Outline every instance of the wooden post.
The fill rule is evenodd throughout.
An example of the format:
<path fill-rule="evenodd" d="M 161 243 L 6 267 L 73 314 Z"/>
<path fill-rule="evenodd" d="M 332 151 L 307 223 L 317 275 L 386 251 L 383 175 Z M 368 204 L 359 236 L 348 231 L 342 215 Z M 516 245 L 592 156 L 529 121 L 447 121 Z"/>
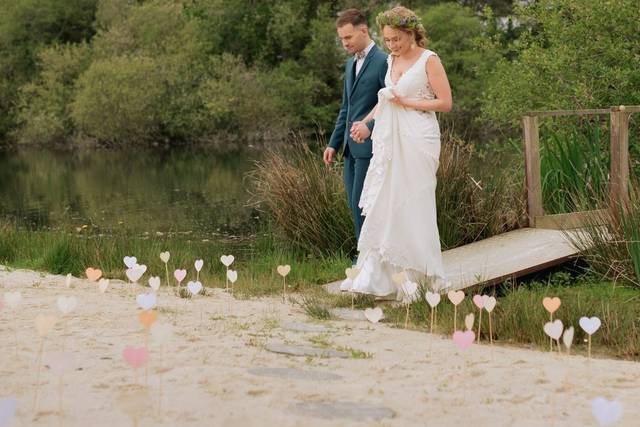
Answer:
<path fill-rule="evenodd" d="M 610 112 L 611 158 L 610 193 L 611 208 L 613 209 L 614 217 L 620 207 L 626 207 L 629 201 L 629 187 L 628 189 L 629 177 L 628 138 L 629 115 L 623 106 L 619 107 L 612 107 Z"/>
<path fill-rule="evenodd" d="M 522 120 L 524 144 L 525 164 L 525 172 L 527 196 L 527 212 L 529 220 L 529 227 L 535 227 L 535 217 L 543 215 L 543 211 L 541 181 L 541 173 L 539 143 L 539 126 L 538 117 L 534 116 L 524 116 Z"/>

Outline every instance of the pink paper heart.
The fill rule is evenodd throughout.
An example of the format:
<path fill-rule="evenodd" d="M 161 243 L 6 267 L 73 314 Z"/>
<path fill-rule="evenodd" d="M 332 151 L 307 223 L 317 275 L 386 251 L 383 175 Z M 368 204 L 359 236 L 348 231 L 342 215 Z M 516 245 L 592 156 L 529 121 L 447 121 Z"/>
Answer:
<path fill-rule="evenodd" d="M 480 295 L 475 295 L 473 298 L 473 303 L 480 309 L 482 309 L 484 306 L 484 298 Z"/>
<path fill-rule="evenodd" d="M 187 274 L 187 271 L 184 269 L 180 270 L 180 269 L 174 271 L 174 276 L 179 283 L 183 281 Z"/>
<path fill-rule="evenodd" d="M 127 346 L 123 351 L 123 356 L 126 362 L 135 369 L 145 365 L 149 358 L 149 353 L 145 347 L 140 347 L 136 348 L 131 346 Z"/>
<path fill-rule="evenodd" d="M 456 345 L 459 349 L 464 350 L 470 346 L 475 340 L 475 334 L 471 329 L 466 331 L 455 331 L 453 335 L 453 340 Z"/>

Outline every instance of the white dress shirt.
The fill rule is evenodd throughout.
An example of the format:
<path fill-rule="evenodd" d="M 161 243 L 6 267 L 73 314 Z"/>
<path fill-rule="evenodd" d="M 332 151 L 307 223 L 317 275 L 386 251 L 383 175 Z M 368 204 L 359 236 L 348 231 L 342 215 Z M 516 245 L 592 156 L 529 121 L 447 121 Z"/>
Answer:
<path fill-rule="evenodd" d="M 366 57 L 372 48 L 375 44 L 375 42 L 371 40 L 371 43 L 363 50 L 364 54 L 362 58 L 358 59 L 356 55 L 356 76 L 357 76 L 361 69 Z"/>

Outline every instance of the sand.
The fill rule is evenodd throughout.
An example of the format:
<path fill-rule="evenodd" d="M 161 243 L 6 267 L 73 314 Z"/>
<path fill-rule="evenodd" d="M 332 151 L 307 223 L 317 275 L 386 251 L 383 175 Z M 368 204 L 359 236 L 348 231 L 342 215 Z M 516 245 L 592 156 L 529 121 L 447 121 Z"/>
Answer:
<path fill-rule="evenodd" d="M 124 346 L 143 346 L 146 333 L 139 323 L 135 296 L 145 289 L 114 280 L 104 295 L 99 292 L 96 283 L 74 278 L 71 287 L 66 289 L 64 276 L 0 268 L 0 294 L 19 290 L 24 298 L 15 314 L 19 349 L 15 355 L 14 314 L 6 305 L 0 311 L 0 398 L 15 397 L 18 401 L 17 413 L 7 426 L 279 426 L 457 426 L 471 423 L 476 426 L 598 426 L 591 412 L 591 400 L 600 396 L 621 402 L 625 413 L 617 425 L 637 426 L 640 419 L 640 364 L 626 361 L 568 356 L 497 345 L 474 345 L 465 352 L 457 350 L 450 339 L 363 321 L 331 321 L 318 323 L 307 317 L 298 305 L 284 304 L 276 297 L 237 301 L 221 289 L 207 289 L 207 295 L 194 301 L 177 298 L 162 286 L 158 295 L 159 324 L 172 324 L 175 334 L 163 349 L 153 339 L 149 341 L 150 358 L 145 388 L 145 367 L 136 372 L 123 361 Z M 58 316 L 58 321 L 44 341 L 44 360 L 40 372 L 37 409 L 34 402 L 38 372 L 36 362 L 40 342 L 33 321 L 40 314 Z M 63 378 L 62 412 L 60 412 L 59 374 L 49 367 L 47 355 L 59 353 L 63 346 L 74 358 Z M 313 346 L 336 351 L 329 356 L 290 356 L 266 350 L 284 346 Z M 76 296 L 79 306 L 63 321 L 56 305 L 58 296 Z"/>

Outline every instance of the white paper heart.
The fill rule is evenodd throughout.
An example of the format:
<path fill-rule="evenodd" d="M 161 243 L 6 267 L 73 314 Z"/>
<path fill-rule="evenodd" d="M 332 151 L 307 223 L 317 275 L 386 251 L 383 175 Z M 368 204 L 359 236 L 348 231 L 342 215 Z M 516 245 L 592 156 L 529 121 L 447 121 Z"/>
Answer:
<path fill-rule="evenodd" d="M 228 270 L 227 273 L 227 277 L 231 283 L 235 283 L 237 281 L 238 275 L 237 271 L 233 270 Z"/>
<path fill-rule="evenodd" d="M 340 290 L 346 292 L 351 291 L 353 283 L 353 280 L 348 278 L 347 277 L 340 285 Z"/>
<path fill-rule="evenodd" d="M 22 294 L 18 291 L 14 291 L 16 292 L 6 292 L 4 295 L 4 300 L 7 305 L 10 309 L 16 309 L 20 303 L 22 299 Z"/>
<path fill-rule="evenodd" d="M 63 315 L 68 314 L 75 310 L 77 305 L 77 301 L 76 297 L 72 296 L 68 297 L 60 296 L 57 300 L 57 304 L 58 308 Z"/>
<path fill-rule="evenodd" d="M 160 258 L 162 262 L 166 264 L 169 261 L 170 257 L 170 252 L 166 251 L 160 253 Z"/>
<path fill-rule="evenodd" d="M 228 267 L 233 263 L 235 258 L 234 257 L 233 255 L 224 255 L 222 256 L 221 256 L 220 260 L 224 266 Z"/>
<path fill-rule="evenodd" d="M 109 279 L 103 279 L 105 278 L 101 279 L 100 280 L 98 283 L 99 291 L 104 294 L 109 286 Z"/>
<path fill-rule="evenodd" d="M 13 397 L 6 398 L 0 399 L 0 427 L 3 427 L 8 425 L 15 415 L 17 407 L 17 399 Z"/>
<path fill-rule="evenodd" d="M 174 271 L 174 276 L 176 280 L 180 283 L 183 281 L 187 274 L 187 273 L 186 269 L 178 269 Z"/>
<path fill-rule="evenodd" d="M 203 266 L 203 260 L 201 259 L 199 259 L 194 262 L 194 266 L 197 272 L 200 272 Z"/>
<path fill-rule="evenodd" d="M 590 318 L 586 317 L 581 317 L 579 320 L 579 324 L 584 331 L 589 335 L 591 335 L 597 331 L 601 327 L 601 322 L 599 318 L 594 316 Z"/>
<path fill-rule="evenodd" d="M 69 288 L 71 284 L 72 274 L 70 273 L 66 275 L 65 282 L 65 287 L 68 288 Z"/>
<path fill-rule="evenodd" d="M 354 280 L 360 272 L 358 268 L 352 267 L 354 268 L 348 268 L 345 270 L 345 274 L 348 279 Z"/>
<path fill-rule="evenodd" d="M 456 306 L 461 303 L 464 299 L 465 295 L 463 291 L 460 290 L 456 291 L 450 290 L 447 294 L 448 298 L 451 302 L 453 304 Z"/>
<path fill-rule="evenodd" d="M 291 266 L 289 265 L 280 265 L 277 267 L 277 271 L 280 276 L 285 277 L 290 273 L 291 269 Z"/>
<path fill-rule="evenodd" d="M 123 259 L 125 265 L 128 269 L 132 269 L 136 264 L 137 266 L 137 258 L 133 256 L 125 256 Z"/>
<path fill-rule="evenodd" d="M 487 312 L 492 312 L 495 307 L 497 303 L 497 301 L 495 297 L 487 295 L 483 295 L 484 305 L 485 310 L 487 310 Z"/>
<path fill-rule="evenodd" d="M 600 426 L 608 426 L 617 422 L 623 416 L 623 407 L 621 403 L 617 401 L 610 401 L 602 397 L 597 397 L 591 401 L 592 413 Z"/>
<path fill-rule="evenodd" d="M 173 328 L 171 324 L 157 324 L 157 323 L 152 326 L 151 331 L 151 335 L 155 342 L 162 345 L 167 343 L 173 336 Z"/>
<path fill-rule="evenodd" d="M 150 310 L 156 305 L 157 299 L 156 294 L 154 293 L 148 293 L 144 294 L 139 294 L 136 299 L 138 306 L 144 310 Z"/>
<path fill-rule="evenodd" d="M 373 323 L 378 323 L 383 317 L 383 312 L 381 308 L 377 307 L 375 308 L 369 308 L 365 309 L 364 314 L 366 318 L 366 319 Z"/>
<path fill-rule="evenodd" d="M 574 330 L 573 325 L 565 330 L 562 338 L 564 344 L 567 349 L 571 349 L 570 348 L 573 342 L 574 334 Z"/>
<path fill-rule="evenodd" d="M 198 294 L 202 291 L 203 287 L 200 281 L 189 281 L 187 285 L 187 287 L 190 293 L 194 296 Z"/>
<path fill-rule="evenodd" d="M 557 340 L 561 337 L 563 330 L 563 323 L 559 318 L 554 321 L 545 323 L 544 328 L 544 332 L 550 337 L 555 340 Z"/>
<path fill-rule="evenodd" d="M 433 293 L 429 291 L 427 291 L 425 295 L 425 298 L 430 307 L 434 308 L 440 303 L 441 299 L 441 295 L 438 293 Z"/>
<path fill-rule="evenodd" d="M 135 283 L 136 282 L 143 276 L 147 269 L 146 265 L 138 265 L 138 264 L 128 269 L 125 273 L 127 277 L 130 281 Z"/>
<path fill-rule="evenodd" d="M 153 291 L 157 292 L 161 284 L 160 277 L 156 276 L 148 278 L 148 282 L 149 286 L 153 289 Z"/>
<path fill-rule="evenodd" d="M 474 313 L 470 313 L 465 316 L 465 326 L 467 330 L 472 330 L 473 328 L 474 323 L 475 319 Z"/>

